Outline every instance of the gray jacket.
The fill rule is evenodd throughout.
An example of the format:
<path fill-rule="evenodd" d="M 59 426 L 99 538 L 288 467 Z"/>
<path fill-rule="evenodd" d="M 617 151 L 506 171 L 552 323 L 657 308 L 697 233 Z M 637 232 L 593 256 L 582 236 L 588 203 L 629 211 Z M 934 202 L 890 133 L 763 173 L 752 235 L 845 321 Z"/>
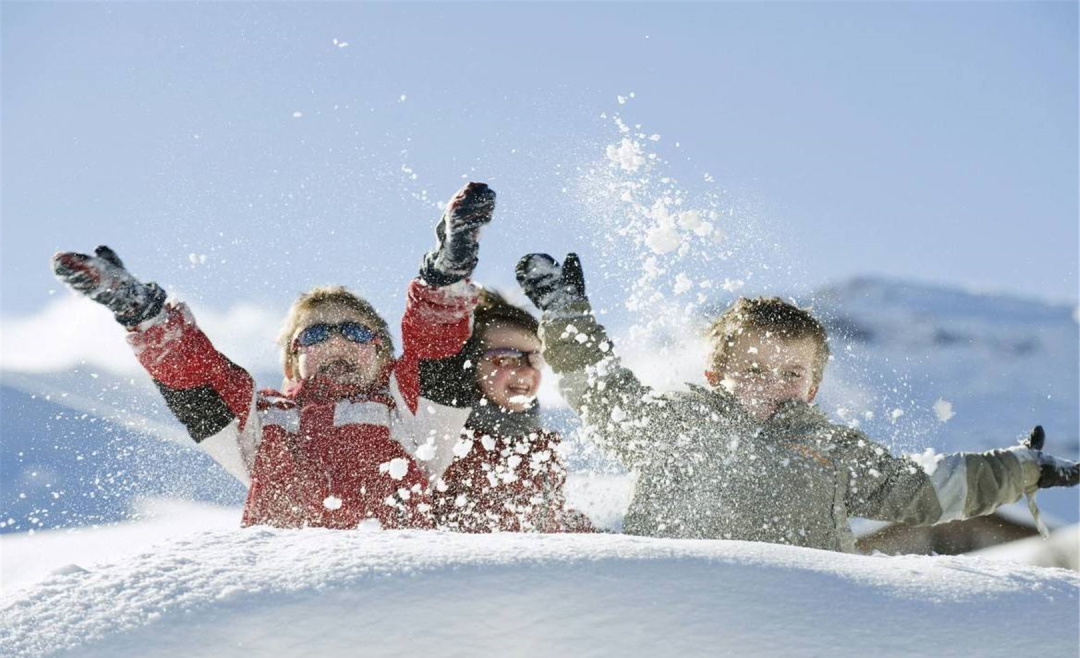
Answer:
<path fill-rule="evenodd" d="M 986 514 L 1036 488 L 1039 470 L 1030 451 L 1020 447 L 983 453 L 957 453 L 940 457 L 935 468 L 925 469 L 908 458 L 895 456 L 857 430 L 831 423 L 817 407 L 796 401 L 787 402 L 763 424 L 753 421 L 727 392 L 696 387 L 685 393 L 659 394 L 642 383 L 613 355 L 610 342 L 585 303 L 559 314 L 545 313 L 541 328 L 545 357 L 559 376 L 561 393 L 582 419 L 585 433 L 639 475 L 636 490 L 624 522 L 625 532 L 647 536 L 751 540 L 849 552 L 855 550 L 849 515 L 921 526 Z"/>

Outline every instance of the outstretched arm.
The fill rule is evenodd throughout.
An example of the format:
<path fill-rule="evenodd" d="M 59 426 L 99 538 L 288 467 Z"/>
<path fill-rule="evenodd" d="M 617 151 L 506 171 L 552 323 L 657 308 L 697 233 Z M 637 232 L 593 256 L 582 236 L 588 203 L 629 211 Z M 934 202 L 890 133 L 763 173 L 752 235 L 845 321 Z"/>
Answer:
<path fill-rule="evenodd" d="M 976 453 L 965 452 L 940 455 L 931 464 L 917 464 L 913 459 L 895 457 L 858 433 L 851 434 L 842 462 L 849 480 L 848 495 L 849 510 L 857 516 L 920 525 L 936 524 L 988 514 L 996 509 L 1038 489 L 1055 486 L 1075 486 L 1080 478 L 1080 466 L 1045 454 L 1041 450 L 1045 436 L 1041 427 L 1036 427 L 1026 443 L 1007 449 Z"/>
<path fill-rule="evenodd" d="M 238 479 L 247 484 L 259 436 L 258 421 L 252 411 L 254 400 L 254 382 L 248 373 L 217 351 L 196 324 L 185 304 L 165 304 L 166 292 L 154 283 L 143 284 L 128 272 L 116 254 L 106 246 L 96 248 L 94 256 L 72 252 L 57 253 L 51 260 L 56 277 L 75 291 L 107 307 L 129 332 L 127 340 L 163 395 L 171 411 L 186 427 L 192 438 Z"/>

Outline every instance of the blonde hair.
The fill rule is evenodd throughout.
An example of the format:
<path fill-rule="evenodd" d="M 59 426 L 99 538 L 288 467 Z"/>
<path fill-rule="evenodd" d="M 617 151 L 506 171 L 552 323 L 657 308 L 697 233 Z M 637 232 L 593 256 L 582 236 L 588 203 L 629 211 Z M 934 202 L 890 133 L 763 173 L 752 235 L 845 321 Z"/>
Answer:
<path fill-rule="evenodd" d="M 295 353 L 292 344 L 294 334 L 300 329 L 300 320 L 303 313 L 320 307 L 331 306 L 339 306 L 357 312 L 378 336 L 379 342 L 376 347 L 381 358 L 390 359 L 394 351 L 393 342 L 386 322 L 369 302 L 349 291 L 343 286 L 321 286 L 300 295 L 291 307 L 287 315 L 278 338 L 278 343 L 282 351 L 282 361 L 286 374 L 293 369 Z"/>
<path fill-rule="evenodd" d="M 811 339 L 816 347 L 812 373 L 814 385 L 820 384 L 830 352 L 827 334 L 822 324 L 807 311 L 776 297 L 741 298 L 737 301 L 714 321 L 706 334 L 711 344 L 710 361 L 713 367 L 725 363 L 730 355 L 729 351 L 737 335 L 749 330 L 754 330 L 767 332 L 787 341 Z"/>

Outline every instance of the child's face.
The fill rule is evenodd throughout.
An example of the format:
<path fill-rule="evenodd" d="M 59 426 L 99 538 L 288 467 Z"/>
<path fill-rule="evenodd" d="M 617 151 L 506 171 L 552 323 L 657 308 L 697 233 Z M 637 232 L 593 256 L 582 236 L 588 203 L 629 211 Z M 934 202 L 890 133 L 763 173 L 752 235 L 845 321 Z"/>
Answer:
<path fill-rule="evenodd" d="M 369 342 L 358 342 L 349 338 L 348 334 L 357 339 L 356 331 L 348 332 L 342 330 L 343 323 L 355 323 L 371 330 L 371 334 L 375 333 L 370 322 L 355 310 L 335 304 L 324 304 L 301 312 L 297 330 L 293 335 L 291 345 L 295 352 L 293 363 L 294 372 L 285 374 L 291 379 L 297 377 L 303 381 L 317 374 L 336 383 L 367 388 L 375 383 L 387 361 L 387 357 L 380 354 L 377 338 Z M 319 324 L 333 325 L 333 329 L 326 334 L 326 340 L 302 346 L 300 337 L 304 330 Z"/>
<path fill-rule="evenodd" d="M 541 379 L 539 354 L 541 349 L 541 343 L 537 336 L 525 329 L 511 325 L 495 324 L 486 331 L 481 342 L 482 355 L 476 369 L 480 388 L 487 400 L 509 411 L 522 412 L 533 405 Z"/>
<path fill-rule="evenodd" d="M 783 402 L 794 399 L 809 403 L 814 399 L 817 389 L 813 376 L 813 367 L 818 348 L 812 338 L 789 340 L 758 330 L 751 329 L 739 334 L 728 348 L 726 362 L 717 364 L 706 375 L 711 385 L 723 387 L 733 394 L 740 404 L 758 421 L 763 421 L 770 417 Z"/>

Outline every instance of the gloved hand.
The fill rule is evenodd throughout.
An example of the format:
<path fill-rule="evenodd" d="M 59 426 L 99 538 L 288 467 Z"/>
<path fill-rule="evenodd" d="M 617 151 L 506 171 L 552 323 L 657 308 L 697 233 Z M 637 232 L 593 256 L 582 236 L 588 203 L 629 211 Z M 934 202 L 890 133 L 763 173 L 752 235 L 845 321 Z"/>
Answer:
<path fill-rule="evenodd" d="M 564 310 L 576 302 L 587 302 L 584 278 L 579 259 L 575 253 L 568 253 L 562 266 L 547 254 L 528 254 L 519 261 L 516 267 L 516 277 L 527 297 L 542 311 L 552 311 Z"/>
<path fill-rule="evenodd" d="M 1036 486 L 1042 488 L 1069 486 L 1077 486 L 1080 482 L 1080 463 L 1059 459 L 1042 452 L 1045 441 L 1045 433 L 1042 426 L 1036 426 L 1032 431 L 1029 437 L 1022 445 L 1035 452 L 1040 471 L 1040 476 Z"/>
<path fill-rule="evenodd" d="M 142 284 L 128 272 L 115 252 L 105 245 L 95 248 L 95 256 L 72 252 L 59 252 L 52 257 L 52 267 L 57 278 L 77 292 L 109 308 L 118 322 L 130 329 L 142 322 L 157 315 L 162 309 L 166 296 L 166 292 L 155 283 Z"/>
<path fill-rule="evenodd" d="M 495 192 L 483 183 L 469 182 L 451 198 L 436 228 L 437 247 L 425 255 L 420 268 L 419 277 L 433 287 L 447 286 L 471 276 L 477 262 L 479 229 L 491 221 L 495 206 Z"/>

